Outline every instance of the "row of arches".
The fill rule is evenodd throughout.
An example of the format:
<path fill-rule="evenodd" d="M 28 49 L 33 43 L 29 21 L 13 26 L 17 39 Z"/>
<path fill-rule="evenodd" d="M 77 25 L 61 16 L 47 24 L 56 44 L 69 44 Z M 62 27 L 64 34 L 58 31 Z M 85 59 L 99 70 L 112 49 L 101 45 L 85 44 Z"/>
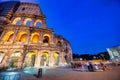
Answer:
<path fill-rule="evenodd" d="M 8 61 L 8 67 L 13 68 L 18 68 L 21 62 L 21 59 L 20 61 L 22 54 L 18 51 L 17 51 L 13 53 L 9 56 Z M 36 57 L 36 53 L 32 51 L 30 52 L 28 52 L 25 56 L 24 62 L 21 63 L 25 63 L 23 65 L 23 67 L 31 67 L 35 66 Z M 40 58 L 39 56 L 40 61 L 39 65 L 42 66 L 49 66 L 49 58 L 50 60 L 49 53 L 47 52 L 43 52 L 40 56 Z M 55 52 L 53 56 L 54 58 L 53 63 L 54 61 L 54 65 L 59 65 L 60 61 L 60 54 L 57 52 Z M 3 58 L 4 60 L 5 54 L 4 52 L 0 52 L 0 63 L 2 63 Z"/>
<path fill-rule="evenodd" d="M 26 42 L 28 37 L 28 33 L 23 31 L 21 31 L 21 33 L 20 31 L 16 37 L 16 42 Z M 12 31 L 7 32 L 4 36 L 3 39 L 4 42 L 11 42 L 13 40 L 14 32 Z M 40 41 L 40 34 L 37 32 L 33 32 L 35 33 L 32 33 L 30 38 L 30 42 L 37 43 Z M 51 38 L 49 34 L 44 34 L 43 37 L 43 43 L 50 43 L 50 38 Z"/>
<path fill-rule="evenodd" d="M 24 31 L 22 31 L 18 33 L 15 40 L 17 41 L 15 42 L 26 42 L 28 38 L 28 33 Z M 2 40 L 5 42 L 9 42 L 13 41 L 13 37 L 15 33 L 13 31 L 9 31 L 4 35 Z M 30 42 L 37 43 L 40 41 L 40 34 L 37 32 L 35 32 L 31 34 L 30 38 Z M 43 43 L 50 43 L 51 37 L 49 34 L 44 34 L 43 37 L 42 41 L 43 39 Z M 62 45 L 61 41 L 58 40 L 57 44 L 56 42 L 57 46 L 63 47 L 62 46 Z"/>
<path fill-rule="evenodd" d="M 39 27 L 42 26 L 42 21 L 39 19 L 35 20 L 35 22 L 32 22 L 34 21 L 30 18 L 23 19 L 25 20 L 23 22 L 21 17 L 18 17 L 14 19 L 12 23 L 14 25 L 19 25 L 23 24 L 27 26 L 31 26 L 33 23 L 33 26 Z"/>

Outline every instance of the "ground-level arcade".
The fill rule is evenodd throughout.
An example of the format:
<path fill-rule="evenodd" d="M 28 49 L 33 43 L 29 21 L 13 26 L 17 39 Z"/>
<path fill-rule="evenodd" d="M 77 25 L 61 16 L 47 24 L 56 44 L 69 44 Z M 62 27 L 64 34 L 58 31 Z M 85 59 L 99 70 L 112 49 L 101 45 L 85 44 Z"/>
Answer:
<path fill-rule="evenodd" d="M 64 55 L 65 53 L 61 51 L 57 51 L 45 50 L 26 50 L 26 51 L 18 49 L 4 50 L 4 49 L 0 51 L 0 66 L 2 67 L 13 68 L 20 69 L 28 67 L 37 67 L 35 68 L 44 67 L 52 67 L 56 66 L 65 65 L 66 63 L 66 61 Z"/>

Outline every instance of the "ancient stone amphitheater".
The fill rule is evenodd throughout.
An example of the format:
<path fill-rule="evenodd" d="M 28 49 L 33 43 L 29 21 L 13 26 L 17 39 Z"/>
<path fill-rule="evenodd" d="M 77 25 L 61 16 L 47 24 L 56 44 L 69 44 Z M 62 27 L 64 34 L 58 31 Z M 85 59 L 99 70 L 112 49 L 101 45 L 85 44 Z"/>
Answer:
<path fill-rule="evenodd" d="M 27 67 L 38 67 L 38 68 L 43 66 L 50 67 L 65 65 L 69 63 L 72 59 L 72 50 L 69 41 L 68 41 L 60 35 L 54 34 L 54 30 L 49 28 L 48 27 L 46 24 L 46 18 L 43 14 L 38 4 L 36 4 L 25 2 L 12 1 L 8 2 L 1 2 L 0 5 L 0 67 L 3 67 L 21 69 Z"/>

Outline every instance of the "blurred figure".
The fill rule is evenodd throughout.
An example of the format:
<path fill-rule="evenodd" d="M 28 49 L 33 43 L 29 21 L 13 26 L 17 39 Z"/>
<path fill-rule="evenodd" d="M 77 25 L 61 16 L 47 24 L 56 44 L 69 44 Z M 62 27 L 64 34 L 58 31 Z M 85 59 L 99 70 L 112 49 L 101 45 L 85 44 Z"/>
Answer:
<path fill-rule="evenodd" d="M 107 67 L 104 63 L 100 62 L 100 64 L 102 68 L 102 70 L 105 70 L 103 71 L 107 70 Z"/>
<path fill-rule="evenodd" d="M 86 65 L 88 69 L 88 71 L 90 71 L 89 62 L 86 62 Z"/>
<path fill-rule="evenodd" d="M 93 66 L 91 62 L 89 62 L 89 71 L 94 71 L 94 70 Z"/>
<path fill-rule="evenodd" d="M 98 70 L 99 69 L 96 63 L 94 66 L 95 70 Z"/>

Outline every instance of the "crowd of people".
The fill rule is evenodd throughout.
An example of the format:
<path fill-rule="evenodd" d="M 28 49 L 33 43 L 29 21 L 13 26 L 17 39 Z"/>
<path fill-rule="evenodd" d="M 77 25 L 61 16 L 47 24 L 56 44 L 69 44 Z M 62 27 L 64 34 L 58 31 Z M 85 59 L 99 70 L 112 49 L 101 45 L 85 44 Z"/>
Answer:
<path fill-rule="evenodd" d="M 86 68 L 86 71 L 101 71 L 110 70 L 112 68 L 110 68 L 102 62 L 100 62 L 96 64 L 95 64 L 92 62 L 83 62 L 85 63 L 79 62 L 71 62 L 71 67 L 72 65 L 73 69 L 84 69 L 85 70 Z"/>

